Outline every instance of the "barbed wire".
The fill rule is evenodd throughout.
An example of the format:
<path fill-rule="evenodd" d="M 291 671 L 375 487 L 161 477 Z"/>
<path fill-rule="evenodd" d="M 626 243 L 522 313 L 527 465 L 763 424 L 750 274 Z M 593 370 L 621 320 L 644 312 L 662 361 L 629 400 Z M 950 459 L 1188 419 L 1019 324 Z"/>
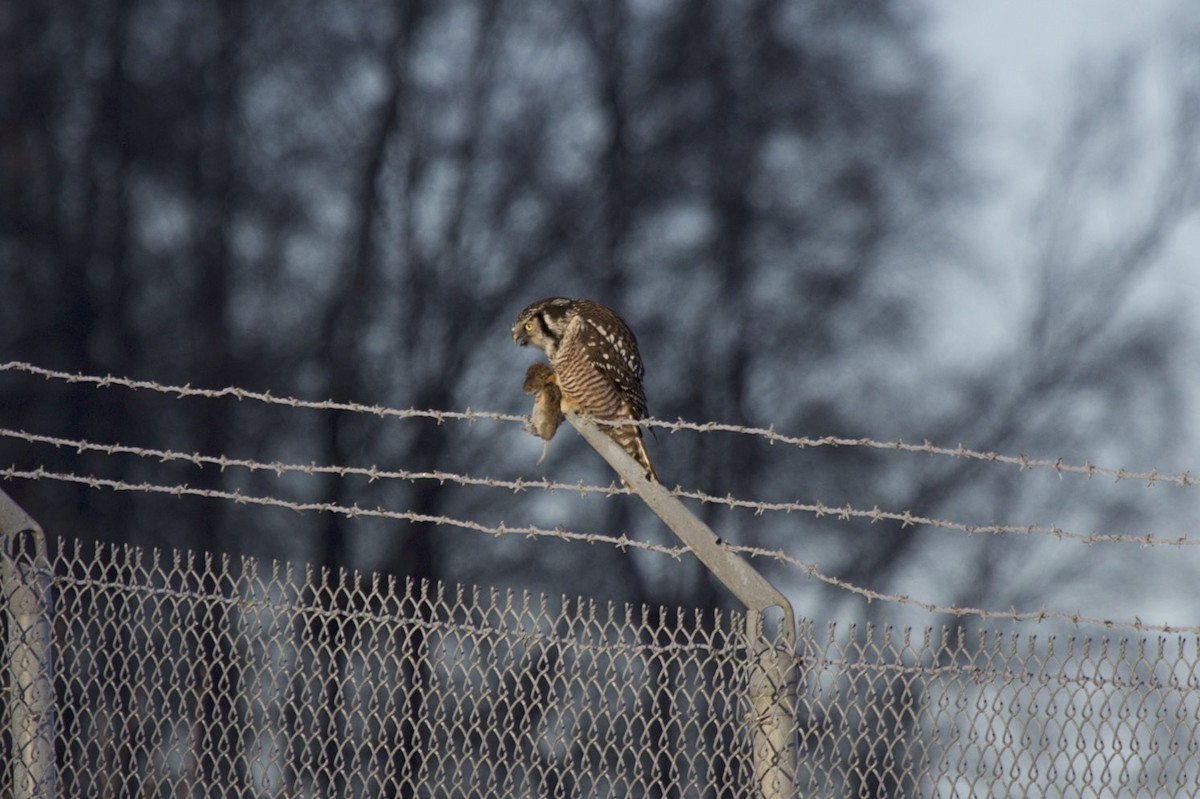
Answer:
<path fill-rule="evenodd" d="M 611 545 L 622 551 L 636 549 L 663 554 L 679 561 L 689 550 L 683 546 L 664 546 L 627 537 L 533 526 L 488 525 L 468 519 L 395 510 L 342 505 L 330 502 L 294 502 L 276 497 L 251 495 L 240 492 L 191 487 L 185 484 L 163 485 L 144 482 L 133 483 L 88 475 L 48 471 L 43 468 L 24 470 L 9 467 L 0 471 L 0 478 L 36 480 L 45 479 L 86 485 L 91 488 L 200 497 L 288 509 L 301 513 L 312 511 L 334 513 L 349 518 L 372 517 L 456 527 L 495 536 L 514 535 Z M 770 559 L 796 567 L 807 577 L 871 601 L 881 601 L 919 609 L 931 614 L 1016 622 L 1064 621 L 1073 625 L 1169 634 L 1200 634 L 1200 625 L 1188 626 L 1145 622 L 1136 617 L 1133 621 L 1108 619 L 1045 608 L 1033 611 L 999 610 L 931 603 L 907 595 L 875 591 L 823 573 L 816 565 L 796 558 L 783 551 L 721 542 L 721 546 L 735 553 Z"/>
<path fill-rule="evenodd" d="M 297 502 L 276 497 L 246 494 L 239 489 L 232 491 L 194 487 L 187 484 L 168 485 L 145 482 L 133 483 L 122 480 L 63 472 L 53 472 L 41 467 L 30 470 L 8 467 L 0 471 L 0 478 L 37 480 L 44 479 L 80 484 L 93 488 L 171 495 L 176 497 L 191 496 L 231 501 L 236 503 L 283 508 L 299 512 L 328 512 L 352 518 L 378 518 L 453 526 L 499 536 L 509 534 L 533 537 L 548 537 L 594 543 L 601 542 L 611 544 L 621 549 L 635 547 L 670 555 L 678 560 L 688 550 L 684 547 L 669 547 L 601 534 L 572 532 L 560 528 L 552 529 L 531 526 L 515 527 L 502 524 L 491 526 L 470 520 L 376 507 L 361 507 L 356 504 L 348 506 L 330 502 Z"/>
<path fill-rule="evenodd" d="M 348 411 L 384 417 L 432 419 L 440 424 L 447 420 L 515 422 L 528 422 L 527 418 L 519 415 L 474 411 L 469 408 L 462 412 L 411 408 L 403 409 L 328 399 L 316 401 L 278 395 L 231 386 L 218 389 L 200 389 L 185 385 L 166 385 L 146 380 L 137 380 L 109 375 L 99 376 L 65 372 L 48 369 L 23 362 L 0 363 L 0 371 L 19 371 L 42 377 L 48 380 L 62 380 L 68 383 L 92 384 L 100 388 L 116 386 L 134 390 L 143 389 L 173 395 L 178 398 L 232 398 L 303 409 Z"/>
<path fill-rule="evenodd" d="M 723 432 L 760 437 L 772 444 L 784 444 L 803 449 L 823 447 L 855 447 L 941 456 L 1014 466 L 1022 470 L 1047 469 L 1059 474 L 1077 474 L 1089 477 L 1110 477 L 1116 482 L 1138 480 L 1150 486 L 1162 483 L 1191 487 L 1200 483 L 1200 477 L 1194 477 L 1187 471 L 1180 473 L 1160 473 L 1156 468 L 1148 471 L 1104 467 L 1085 462 L 1081 464 L 1066 462 L 1064 458 L 1044 459 L 969 449 L 960 444 L 956 447 L 939 446 L 927 441 L 915 445 L 902 440 L 881 441 L 865 437 L 855 438 L 834 436 L 814 437 L 788 435 L 777 432 L 773 426 L 766 428 L 711 422 L 700 423 L 683 420 L 646 419 L 638 422 L 641 426 L 663 429 L 671 432 L 690 431 L 704 433 Z M 410 408 L 404 409 L 335 400 L 308 400 L 255 391 L 233 386 L 217 389 L 200 389 L 185 385 L 170 385 L 109 375 L 101 376 L 52 370 L 25 362 L 12 361 L 0 364 L 0 372 L 9 371 L 22 372 L 52 380 L 91 384 L 101 388 L 114 386 L 155 391 L 179 397 L 232 398 L 305 409 L 350 411 L 383 417 L 432 419 L 440 424 L 448 420 L 476 421 L 483 420 L 524 423 L 528 421 L 524 416 L 475 410 L 449 411 Z M 599 424 L 618 424 L 596 419 Z"/>
<path fill-rule="evenodd" d="M 1006 525 L 998 524 L 976 525 L 914 514 L 910 511 L 899 512 L 882 510 L 876 506 L 870 509 L 858 508 L 848 504 L 833 506 L 819 501 L 814 503 L 781 502 L 777 503 L 742 500 L 730 496 L 722 497 L 676 488 L 672 493 L 678 497 L 698 500 L 704 503 L 723 504 L 732 507 L 754 508 L 756 516 L 768 511 L 807 512 L 817 517 L 833 516 L 841 520 L 855 518 L 866 519 L 874 523 L 885 521 L 899 522 L 902 527 L 926 526 L 965 533 L 969 536 L 989 534 L 1010 534 L 1026 536 L 1040 535 L 1092 545 L 1102 543 L 1129 543 L 1144 547 L 1159 546 L 1187 547 L 1200 545 L 1200 539 L 1190 539 L 1185 536 L 1167 537 L 1151 533 L 1136 534 L 1124 533 L 1086 533 L 1064 529 L 1056 526 L 1048 527 L 1034 524 L 1022 525 Z"/>
<path fill-rule="evenodd" d="M 557 482 L 546 479 L 529 480 L 522 478 L 509 480 L 436 470 L 418 471 L 337 465 L 298 464 L 260 461 L 114 444 L 102 444 L 80 439 L 68 439 L 0 427 L 0 436 L 84 452 L 99 452 L 107 455 L 124 454 L 166 462 L 185 462 L 200 468 L 206 465 L 216 466 L 222 471 L 228 468 L 243 468 L 252 472 L 295 473 L 310 475 L 362 476 L 373 482 L 384 479 L 426 480 L 470 486 L 483 486 L 520 492 L 530 490 L 567 491 L 608 496 L 631 493 L 614 482 L 606 486 Z M 976 525 L 902 512 L 857 508 L 849 504 L 833 506 L 820 502 L 768 502 L 713 495 L 676 486 L 671 492 L 675 496 L 704 503 L 753 510 L 756 516 L 769 512 L 805 512 L 818 517 L 832 516 L 841 520 L 866 519 L 874 523 L 886 521 L 897 522 L 903 527 L 925 526 L 964 533 L 968 535 L 1007 534 L 1027 536 L 1040 535 L 1092 545 L 1102 543 L 1127 543 L 1144 547 L 1159 546 L 1187 547 L 1200 546 L 1200 539 L 1161 536 L 1153 533 L 1087 533 L 1037 525 Z"/>
<path fill-rule="evenodd" d="M 1060 474 L 1079 474 L 1090 478 L 1099 476 L 1112 477 L 1115 482 L 1135 480 L 1144 481 L 1150 486 L 1160 483 L 1188 486 L 1200 485 L 1200 477 L 1191 477 L 1190 472 L 1174 473 L 1161 473 L 1156 469 L 1145 471 L 1101 467 L 1089 463 L 1077 464 L 1067 463 L 1064 458 L 1041 459 L 968 449 L 961 444 L 954 448 L 935 445 L 927 440 L 920 444 L 911 444 L 902 440 L 881 441 L 865 437 L 853 438 L 834 436 L 815 437 L 791 436 L 778 433 L 772 428 L 750 427 L 713 422 L 695 423 L 680 419 L 676 423 L 649 419 L 645 424 L 674 431 L 683 430 L 706 432 L 730 432 L 765 437 L 771 444 L 779 443 L 789 444 L 801 449 L 823 447 L 856 447 L 942 456 L 1015 466 L 1021 470 L 1048 469 Z"/>

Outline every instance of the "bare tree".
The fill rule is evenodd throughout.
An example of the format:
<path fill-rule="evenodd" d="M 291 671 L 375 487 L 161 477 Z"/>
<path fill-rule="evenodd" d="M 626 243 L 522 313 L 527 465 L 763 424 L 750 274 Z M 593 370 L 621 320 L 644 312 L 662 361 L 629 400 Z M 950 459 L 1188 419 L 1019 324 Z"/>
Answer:
<path fill-rule="evenodd" d="M 1131 52 L 1081 70 L 1028 218 L 1029 255 L 1016 268 L 1026 296 L 1009 315 L 1011 348 L 977 363 L 973 374 L 951 371 L 920 390 L 932 397 L 940 416 L 914 415 L 925 439 L 983 450 L 1169 470 L 1182 444 L 1192 436 L 1185 413 L 1186 314 L 1163 269 L 1171 242 L 1196 216 L 1200 178 L 1197 118 L 1200 87 L 1192 74 L 1161 63 L 1188 59 L 1196 41 L 1179 25 L 1171 55 Z M 1166 576 L 1177 562 L 1162 551 L 1097 550 L 1073 543 L 994 536 L 964 540 L 951 533 L 884 526 L 863 532 L 860 546 L 848 548 L 839 575 L 855 583 L 916 594 L 947 604 L 1025 609 L 1099 607 L 1130 616 L 1129 599 L 1155 587 L 1143 575 Z M 924 463 L 918 473 L 885 501 L 918 514 L 976 523 L 1039 524 L 1083 531 L 1172 533 L 1182 496 L 1142 486 L 1014 473 L 974 462 Z M 1122 586 L 1118 604 L 1106 588 L 1115 580 Z"/>

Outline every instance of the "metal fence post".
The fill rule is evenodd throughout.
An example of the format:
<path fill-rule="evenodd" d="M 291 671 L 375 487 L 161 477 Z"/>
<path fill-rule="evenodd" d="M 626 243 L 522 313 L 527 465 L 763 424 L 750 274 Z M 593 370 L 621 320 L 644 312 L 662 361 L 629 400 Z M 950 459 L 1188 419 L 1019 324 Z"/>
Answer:
<path fill-rule="evenodd" d="M 794 743 L 795 709 L 795 650 L 794 637 L 785 633 L 775 642 L 763 630 L 761 612 L 749 611 L 749 640 L 755 642 L 748 655 L 753 659 L 750 665 L 749 694 L 752 716 L 752 756 L 759 795 L 765 799 L 791 799 L 796 796 L 796 752 Z"/>
<path fill-rule="evenodd" d="M 49 799 L 56 795 L 55 731 L 51 644 L 52 640 L 50 574 L 45 538 L 40 526 L 0 489 L 0 581 L 6 613 L 9 696 L 5 702 L 12 743 L 11 759 L 13 799 Z"/>
<path fill-rule="evenodd" d="M 747 654 L 751 658 L 749 688 L 751 711 L 753 765 L 759 794 L 764 799 L 790 799 L 795 796 L 796 761 L 793 728 L 796 721 L 793 708 L 796 628 L 793 608 L 787 598 L 748 563 L 724 547 L 717 535 L 663 486 L 646 478 L 640 465 L 591 420 L 569 412 L 566 419 L 613 468 L 711 572 L 747 609 Z M 777 636 L 768 635 L 764 627 L 763 611 L 777 607 L 783 614 Z"/>

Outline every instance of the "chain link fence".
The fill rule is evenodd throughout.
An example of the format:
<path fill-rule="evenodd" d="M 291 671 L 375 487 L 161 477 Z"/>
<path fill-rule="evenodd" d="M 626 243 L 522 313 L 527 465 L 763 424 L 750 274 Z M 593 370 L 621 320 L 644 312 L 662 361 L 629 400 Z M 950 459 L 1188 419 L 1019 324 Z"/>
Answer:
<path fill-rule="evenodd" d="M 0 615 L 3 631 L 2 797 L 562 797 L 995 796 L 1070 797 L 1200 795 L 1200 678 L 1195 637 L 1086 638 L 1012 632 L 801 626 L 795 649 L 765 646 L 744 614 L 601 605 L 581 599 L 489 591 L 174 552 L 50 540 L 49 552 L 5 547 Z"/>

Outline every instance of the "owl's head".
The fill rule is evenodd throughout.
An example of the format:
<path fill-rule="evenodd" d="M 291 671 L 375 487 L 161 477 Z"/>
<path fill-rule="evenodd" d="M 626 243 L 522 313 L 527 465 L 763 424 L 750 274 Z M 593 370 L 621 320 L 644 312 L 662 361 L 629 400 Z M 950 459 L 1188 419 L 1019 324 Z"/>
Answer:
<path fill-rule="evenodd" d="M 513 340 L 522 346 L 531 344 L 543 350 L 552 359 L 569 322 L 569 317 L 574 301 L 567 298 L 553 297 L 536 301 L 525 308 L 518 316 L 512 330 Z"/>

